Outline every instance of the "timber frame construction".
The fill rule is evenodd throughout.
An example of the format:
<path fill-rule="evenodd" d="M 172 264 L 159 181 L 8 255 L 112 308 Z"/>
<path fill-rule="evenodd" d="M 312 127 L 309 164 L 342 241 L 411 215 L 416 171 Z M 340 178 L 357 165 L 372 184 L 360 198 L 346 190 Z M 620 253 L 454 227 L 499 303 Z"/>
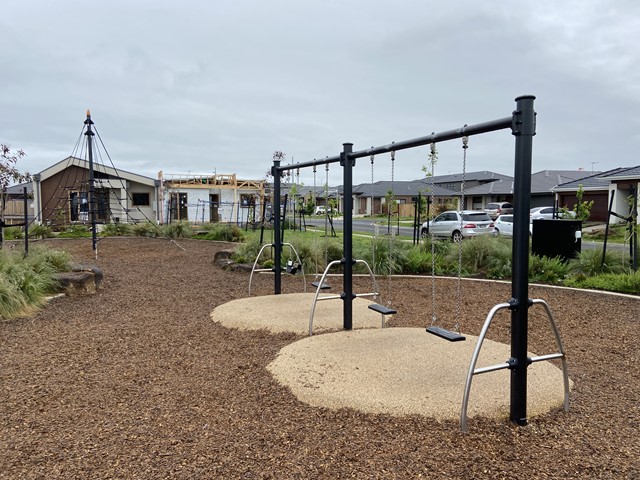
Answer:
<path fill-rule="evenodd" d="M 264 180 L 246 180 L 238 179 L 236 174 L 216 174 L 204 176 L 202 175 L 195 175 L 169 174 L 165 175 L 159 171 L 159 176 L 168 188 L 218 188 L 232 189 L 245 190 L 243 189 L 257 190 L 264 193 Z"/>

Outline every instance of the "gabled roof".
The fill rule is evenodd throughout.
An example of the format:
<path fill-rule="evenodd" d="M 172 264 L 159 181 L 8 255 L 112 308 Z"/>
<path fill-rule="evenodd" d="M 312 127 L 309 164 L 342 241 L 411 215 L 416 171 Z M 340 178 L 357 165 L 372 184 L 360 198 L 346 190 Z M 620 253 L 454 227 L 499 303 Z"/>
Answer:
<path fill-rule="evenodd" d="M 156 180 L 152 178 L 140 175 L 101 164 L 94 163 L 94 171 L 106 174 L 116 179 L 123 179 L 136 182 L 142 184 L 152 186 L 156 186 Z M 38 174 L 41 181 L 45 180 L 58 173 L 72 166 L 76 166 L 89 170 L 89 161 L 71 156 L 45 169 Z"/>
<path fill-rule="evenodd" d="M 577 191 L 581 184 L 584 191 L 596 191 L 607 190 L 611 182 L 610 175 L 628 170 L 628 167 L 623 168 L 619 167 L 603 172 L 595 173 L 577 180 L 575 180 L 563 183 L 556 186 L 551 189 L 552 192 L 569 191 Z"/>
<path fill-rule="evenodd" d="M 557 185 L 581 179 L 599 172 L 586 172 L 583 170 L 544 170 L 533 174 L 532 173 L 531 184 L 531 193 L 547 193 L 551 192 L 551 189 Z"/>
<path fill-rule="evenodd" d="M 514 181 L 509 177 L 505 179 L 500 179 L 470 188 L 465 189 L 465 195 L 474 195 L 478 196 L 485 195 L 509 195 L 513 194 L 513 185 Z M 457 197 L 461 195 L 461 192 L 456 192 Z"/>
<path fill-rule="evenodd" d="M 626 168 L 619 169 L 619 171 L 610 173 L 605 172 L 600 178 L 606 178 L 612 180 L 636 180 L 640 181 L 640 165 L 637 166 Z"/>
<path fill-rule="evenodd" d="M 477 181 L 490 182 L 502 179 L 504 180 L 513 178 L 512 177 L 494 172 L 490 171 L 479 171 L 475 172 L 468 172 L 464 173 L 465 181 Z M 436 175 L 433 176 L 433 184 L 452 183 L 457 183 L 462 181 L 463 177 L 463 173 L 456 173 L 458 174 Z M 420 181 L 430 183 L 432 181 L 430 177 L 425 179 L 424 177 L 417 180 Z"/>
<path fill-rule="evenodd" d="M 361 184 L 354 188 L 354 193 L 363 197 L 374 197 L 378 198 L 385 197 L 389 191 L 393 190 L 395 196 L 416 196 L 420 193 L 425 195 L 430 194 L 431 186 L 426 184 L 421 181 L 379 181 L 372 184 Z M 454 192 L 450 190 L 434 185 L 434 196 L 451 196 Z"/>

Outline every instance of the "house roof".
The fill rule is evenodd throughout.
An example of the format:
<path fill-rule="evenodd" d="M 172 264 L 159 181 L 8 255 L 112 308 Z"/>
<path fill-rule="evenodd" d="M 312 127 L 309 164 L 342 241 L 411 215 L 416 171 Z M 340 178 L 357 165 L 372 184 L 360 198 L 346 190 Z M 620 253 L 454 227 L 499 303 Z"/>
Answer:
<path fill-rule="evenodd" d="M 385 197 L 389 191 L 393 190 L 395 196 L 416 196 L 420 193 L 426 194 L 430 194 L 431 186 L 426 184 L 421 181 L 380 181 L 373 183 L 361 184 L 353 188 L 353 193 L 365 197 L 374 197 L 378 198 Z M 454 192 L 451 190 L 434 185 L 434 196 L 451 196 Z"/>
<path fill-rule="evenodd" d="M 142 184 L 152 186 L 156 185 L 155 179 L 101 164 L 94 164 L 94 171 L 98 172 L 102 172 L 116 179 L 123 179 L 136 182 Z M 84 159 L 70 156 L 54 164 L 38 173 L 40 182 L 72 166 L 76 166 L 89 170 L 89 161 Z"/>
<path fill-rule="evenodd" d="M 531 193 L 547 193 L 551 192 L 551 189 L 557 185 L 581 179 L 599 172 L 586 172 L 583 170 L 545 170 L 532 174 L 531 183 Z"/>
<path fill-rule="evenodd" d="M 617 171 L 609 173 L 605 172 L 600 178 L 607 178 L 611 180 L 640 180 L 640 165 L 636 166 L 627 168 L 622 168 Z"/>
<path fill-rule="evenodd" d="M 465 181 L 477 181 L 490 182 L 502 179 L 511 179 L 512 177 L 494 172 L 490 171 L 477 171 L 475 172 L 465 172 L 464 177 Z M 433 175 L 433 184 L 454 183 L 462 182 L 463 177 L 463 173 L 455 173 L 457 174 L 437 175 Z M 430 178 L 422 178 L 417 180 L 424 182 L 431 183 L 432 179 Z"/>
<path fill-rule="evenodd" d="M 557 185 L 551 189 L 552 192 L 571 191 L 577 191 L 581 184 L 584 191 L 594 191 L 607 190 L 611 182 L 610 176 L 623 171 L 628 170 L 628 167 L 623 168 L 619 167 L 603 172 L 593 173 L 593 174 L 582 178 Z"/>
<path fill-rule="evenodd" d="M 28 194 L 32 193 L 33 189 L 33 183 L 31 182 L 27 182 L 15 185 L 14 185 L 7 188 L 6 193 L 10 195 L 19 195 L 24 193 L 24 187 L 28 188 L 27 189 L 27 194 Z"/>
<path fill-rule="evenodd" d="M 470 188 L 465 189 L 465 195 L 474 195 L 478 196 L 483 195 L 509 195 L 513 194 L 513 179 L 509 177 L 504 179 L 500 179 Z M 459 196 L 462 192 L 454 192 Z"/>

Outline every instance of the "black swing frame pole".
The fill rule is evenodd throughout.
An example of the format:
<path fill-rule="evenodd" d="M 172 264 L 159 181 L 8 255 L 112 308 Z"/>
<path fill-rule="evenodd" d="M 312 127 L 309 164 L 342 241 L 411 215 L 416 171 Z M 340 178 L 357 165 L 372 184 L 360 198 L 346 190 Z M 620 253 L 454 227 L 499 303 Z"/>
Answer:
<path fill-rule="evenodd" d="M 282 245 L 282 237 L 280 229 L 280 195 L 281 191 L 280 176 L 280 160 L 274 160 L 274 164 L 271 171 L 274 181 L 272 212 L 272 217 L 274 220 L 274 242 L 272 246 L 274 249 L 274 265 L 273 269 L 274 275 L 274 294 L 281 294 L 281 269 L 280 269 Z"/>
<path fill-rule="evenodd" d="M 512 132 L 515 137 L 514 206 L 514 215 L 512 261 L 513 266 L 512 283 L 512 297 L 509 302 L 511 313 L 511 357 L 508 361 L 511 373 L 510 384 L 510 420 L 519 425 L 527 425 L 527 369 L 532 360 L 527 356 L 528 342 L 528 309 L 533 303 L 528 297 L 529 237 L 529 218 L 533 137 L 536 129 L 536 114 L 534 108 L 535 97 L 530 95 L 516 98 L 517 106 L 513 116 L 513 127 Z"/>

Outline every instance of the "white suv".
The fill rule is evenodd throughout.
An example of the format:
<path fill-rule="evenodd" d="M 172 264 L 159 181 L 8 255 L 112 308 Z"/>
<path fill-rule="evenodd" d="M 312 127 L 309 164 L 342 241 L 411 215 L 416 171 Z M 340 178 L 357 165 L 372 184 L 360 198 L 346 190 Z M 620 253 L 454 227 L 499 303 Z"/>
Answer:
<path fill-rule="evenodd" d="M 463 211 L 446 211 L 437 216 L 433 220 L 423 223 L 421 230 L 421 234 L 423 238 L 432 235 L 439 238 L 449 238 L 455 242 L 459 242 L 463 239 L 480 235 L 496 235 L 496 231 L 494 227 L 494 223 L 487 213 L 479 211 L 469 210 Z"/>

